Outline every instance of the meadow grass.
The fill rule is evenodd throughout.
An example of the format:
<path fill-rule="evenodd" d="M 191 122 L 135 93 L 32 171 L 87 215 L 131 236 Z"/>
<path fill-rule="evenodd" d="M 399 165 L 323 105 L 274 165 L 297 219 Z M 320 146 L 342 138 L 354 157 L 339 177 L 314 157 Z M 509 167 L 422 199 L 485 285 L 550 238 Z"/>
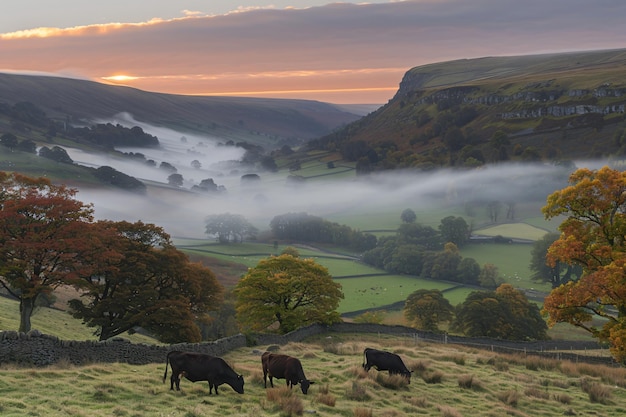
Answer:
<path fill-rule="evenodd" d="M 57 309 L 42 307 L 37 307 L 31 319 L 32 329 L 36 329 L 45 334 L 53 335 L 63 340 L 96 340 L 98 339 L 94 332 L 95 328 L 90 328 L 86 326 L 79 320 L 72 317 L 68 312 Z M 0 310 L 2 313 L 0 316 L 0 331 L 17 331 L 19 328 L 19 303 L 15 300 L 4 297 L 0 297 Z M 120 336 L 128 339 L 135 343 L 148 343 L 153 344 L 157 343 L 154 339 L 144 335 L 124 333 Z"/>
<path fill-rule="evenodd" d="M 320 335 L 305 342 L 291 343 L 281 347 L 279 351 L 300 358 L 307 378 L 314 381 L 308 395 L 303 395 L 299 389 L 289 390 L 284 387 L 284 380 L 277 380 L 274 388 L 264 388 L 259 354 L 268 346 L 242 347 L 223 356 L 245 379 L 245 394 L 239 395 L 226 385 L 220 386 L 220 395 L 209 395 L 206 382 L 181 381 L 181 392 L 169 390 L 169 381 L 162 383 L 165 364 L 133 365 L 117 363 L 76 366 L 65 363 L 39 369 L 4 365 L 0 368 L 0 414 L 4 416 L 75 416 L 79 417 L 132 416 L 210 417 L 227 415 L 248 417 L 315 415 L 323 417 L 340 416 L 487 416 L 537 416 L 548 417 L 570 415 L 622 416 L 626 411 L 625 369 L 536 359 L 534 371 L 526 366 L 527 357 L 515 355 L 501 355 L 477 349 L 450 345 L 430 344 L 396 336 L 381 336 L 361 334 Z M 366 371 L 361 368 L 364 347 L 378 348 L 398 353 L 413 372 L 410 384 L 389 377 L 386 372 Z"/>

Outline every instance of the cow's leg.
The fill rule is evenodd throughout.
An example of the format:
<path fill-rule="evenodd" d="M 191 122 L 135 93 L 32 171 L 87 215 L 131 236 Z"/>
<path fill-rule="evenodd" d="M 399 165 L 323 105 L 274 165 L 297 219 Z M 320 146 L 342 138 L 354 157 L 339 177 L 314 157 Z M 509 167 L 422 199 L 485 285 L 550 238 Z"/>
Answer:
<path fill-rule="evenodd" d="M 263 369 L 263 375 L 264 383 L 264 387 L 267 388 L 267 370 L 265 369 Z"/>
<path fill-rule="evenodd" d="M 177 392 L 178 391 L 180 391 L 180 381 L 181 373 L 176 373 L 172 375 L 172 382 L 175 384 Z"/>
<path fill-rule="evenodd" d="M 269 378 L 270 384 L 272 388 L 274 387 L 273 384 L 273 378 L 271 374 L 270 373 Z"/>

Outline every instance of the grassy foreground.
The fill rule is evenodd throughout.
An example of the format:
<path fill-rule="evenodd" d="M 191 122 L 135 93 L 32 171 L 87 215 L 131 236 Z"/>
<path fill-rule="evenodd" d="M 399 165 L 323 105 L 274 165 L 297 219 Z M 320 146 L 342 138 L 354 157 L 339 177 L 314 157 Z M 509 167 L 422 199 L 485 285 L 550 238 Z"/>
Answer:
<path fill-rule="evenodd" d="M 289 416 L 302 415 L 372 417 L 431 416 L 455 417 L 462 416 L 552 416 L 575 415 L 620 416 L 626 412 L 626 369 L 597 366 L 518 356 L 504 356 L 485 351 L 449 345 L 433 345 L 402 338 L 366 335 L 334 335 L 282 346 L 281 352 L 300 357 L 308 378 L 316 382 L 305 397 L 299 389 L 290 391 L 283 386 L 284 379 L 273 389 L 263 387 L 260 354 L 267 346 L 239 349 L 224 356 L 245 379 L 245 394 L 239 395 L 226 385 L 222 385 L 219 396 L 208 395 L 208 384 L 181 380 L 181 392 L 169 391 L 169 382 L 162 383 L 164 363 L 139 366 L 123 364 L 97 364 L 79 367 L 63 364 L 41 369 L 23 368 L 5 365 L 0 368 L 0 415 L 5 416 L 96 416 L 164 416 L 179 417 L 222 416 Z M 361 367 L 363 350 L 367 345 L 397 352 L 414 372 L 409 386 L 402 379 L 372 370 L 366 374 Z"/>

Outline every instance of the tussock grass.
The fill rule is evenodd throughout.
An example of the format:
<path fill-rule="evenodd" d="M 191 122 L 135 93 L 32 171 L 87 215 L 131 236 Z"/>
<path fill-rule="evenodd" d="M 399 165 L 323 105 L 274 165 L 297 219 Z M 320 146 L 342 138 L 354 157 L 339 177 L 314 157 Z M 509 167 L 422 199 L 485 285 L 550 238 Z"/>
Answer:
<path fill-rule="evenodd" d="M 249 417 L 272 417 L 310 415 L 325 417 L 365 415 L 374 417 L 511 416 L 615 415 L 626 410 L 626 390 L 593 375 L 612 373 L 614 368 L 596 365 L 596 374 L 587 376 L 588 369 L 563 362 L 556 366 L 551 363 L 537 365 L 540 371 L 529 370 L 523 357 L 510 356 L 452 345 L 415 343 L 412 339 L 386 335 L 333 334 L 332 341 L 336 348 L 329 352 L 327 335 L 279 347 L 281 352 L 300 358 L 307 377 L 316 382 L 305 396 L 298 386 L 290 390 L 283 379 L 274 380 L 276 388 L 263 388 L 260 353 L 269 346 L 257 346 L 239 349 L 223 356 L 245 379 L 245 395 L 236 394 L 228 385 L 220 386 L 219 395 L 209 395 L 207 382 L 194 383 L 182 378 L 180 392 L 169 390 L 169 381 L 162 382 L 164 363 L 137 366 L 125 364 L 95 364 L 87 366 L 75 366 L 66 363 L 39 369 L 6 364 L 0 366 L 0 416 L 11 416 L 144 417 L 216 417 L 226 415 Z M 385 370 L 364 372 L 362 350 L 366 346 L 400 353 L 406 365 L 414 371 L 411 383 L 405 385 L 402 377 L 396 381 Z M 507 371 L 495 371 L 495 363 L 507 363 Z M 422 377 L 432 378 L 440 381 L 428 384 Z"/>

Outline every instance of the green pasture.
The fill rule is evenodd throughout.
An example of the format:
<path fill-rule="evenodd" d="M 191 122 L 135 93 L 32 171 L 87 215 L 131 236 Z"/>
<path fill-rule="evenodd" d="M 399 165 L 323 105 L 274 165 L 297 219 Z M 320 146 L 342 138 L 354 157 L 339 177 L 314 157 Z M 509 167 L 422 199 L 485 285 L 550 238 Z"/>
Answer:
<path fill-rule="evenodd" d="M 539 240 L 549 232 L 548 230 L 525 223 L 505 223 L 479 229 L 474 231 L 475 234 L 486 236 L 500 236 L 512 238 L 531 240 L 535 241 Z"/>
<path fill-rule="evenodd" d="M 482 244 L 470 244 L 461 248 L 460 252 L 463 257 L 474 258 L 481 267 L 486 263 L 494 264 L 498 269 L 500 275 L 504 281 L 513 285 L 514 287 L 528 289 L 533 288 L 540 291 L 550 291 L 550 285 L 543 283 L 532 281 L 530 277 L 532 273 L 529 267 L 531 259 L 532 244 L 506 244 L 484 243 Z"/>
<path fill-rule="evenodd" d="M 449 283 L 427 280 L 416 277 L 405 276 L 401 275 L 383 275 L 379 276 L 366 276 L 355 278 L 351 278 L 337 279 L 336 282 L 340 283 L 345 297 L 340 303 L 338 311 L 342 313 L 368 309 L 374 309 L 397 302 L 403 301 L 413 292 L 419 289 L 435 289 L 444 290 L 453 286 L 453 284 Z"/>

